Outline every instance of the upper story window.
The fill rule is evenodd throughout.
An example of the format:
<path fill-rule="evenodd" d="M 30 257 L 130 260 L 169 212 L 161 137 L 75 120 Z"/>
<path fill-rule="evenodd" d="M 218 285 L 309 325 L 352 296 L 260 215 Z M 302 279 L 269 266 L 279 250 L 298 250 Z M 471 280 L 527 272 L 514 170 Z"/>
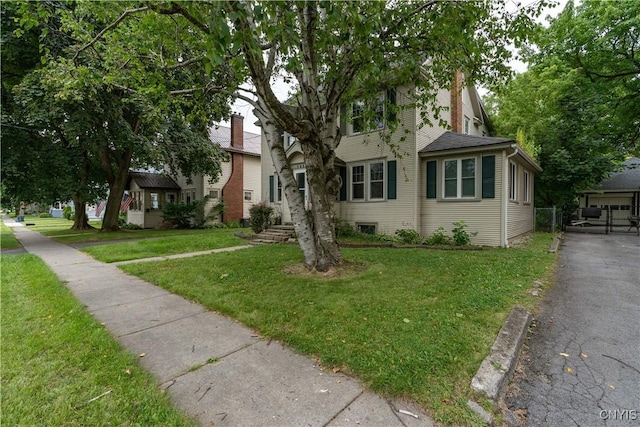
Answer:
<path fill-rule="evenodd" d="M 384 109 L 385 98 L 383 94 L 381 94 L 369 103 L 362 100 L 357 101 L 351 104 L 351 122 L 349 125 L 349 134 L 356 134 L 369 132 L 382 129 L 385 124 L 384 115 L 385 107 Z"/>
<path fill-rule="evenodd" d="M 444 173 L 443 181 L 444 185 L 444 198 L 456 199 L 465 198 L 476 198 L 476 175 L 477 171 L 476 164 L 476 158 L 467 158 L 465 159 L 457 159 L 445 160 L 443 169 Z"/>
<path fill-rule="evenodd" d="M 464 134 L 470 134 L 470 127 L 471 121 L 469 117 L 465 116 L 464 115 L 463 122 L 463 130 Z"/>
<path fill-rule="evenodd" d="M 290 147 L 297 142 L 297 138 L 286 132 L 284 132 L 282 136 L 283 137 L 283 141 L 284 149 L 286 150 Z"/>

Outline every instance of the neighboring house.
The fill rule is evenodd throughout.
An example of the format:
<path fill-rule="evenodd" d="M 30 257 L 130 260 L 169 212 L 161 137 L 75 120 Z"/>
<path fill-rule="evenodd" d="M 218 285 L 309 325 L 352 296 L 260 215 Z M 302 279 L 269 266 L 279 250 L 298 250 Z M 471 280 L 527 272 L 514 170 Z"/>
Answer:
<path fill-rule="evenodd" d="M 230 161 L 222 164 L 222 173 L 218 180 L 211 184 L 209 175 L 194 176 L 189 184 L 186 177 L 179 175 L 177 181 L 181 188 L 181 202 L 189 203 L 209 197 L 204 209 L 207 213 L 222 200 L 225 206 L 222 218 L 223 221 L 238 221 L 249 218 L 249 210 L 252 205 L 260 201 L 261 187 L 261 136 L 257 134 L 243 131 L 243 116 L 234 113 L 231 117 L 231 127 L 218 126 L 210 128 L 210 137 L 212 142 L 221 146 L 230 156 Z"/>
<path fill-rule="evenodd" d="M 162 210 L 166 203 L 173 203 L 177 202 L 192 203 L 209 196 L 204 208 L 207 215 L 222 200 L 225 207 L 221 221 L 239 221 L 249 218 L 249 210 L 252 205 L 260 201 L 261 188 L 260 135 L 243 131 L 243 116 L 234 113 L 231 117 L 231 127 L 215 126 L 210 129 L 210 138 L 212 143 L 220 145 L 230 156 L 230 160 L 221 164 L 222 172 L 217 181 L 210 182 L 210 176 L 195 175 L 188 184 L 186 176 L 178 175 L 175 181 L 167 176 L 156 173 L 144 172 L 130 172 L 129 196 L 134 198 L 128 211 L 128 222 L 147 228 L 156 228 L 162 225 Z"/>
<path fill-rule="evenodd" d="M 611 210 L 616 218 L 625 218 L 630 215 L 640 215 L 640 159 L 634 157 L 625 161 L 621 171 L 613 173 L 609 178 L 605 180 L 599 185 L 583 193 L 580 198 L 580 208 L 600 208 L 604 210 Z"/>
<path fill-rule="evenodd" d="M 414 229 L 427 238 L 441 226 L 450 233 L 454 222 L 464 220 L 468 225 L 468 232 L 479 232 L 472 240 L 473 245 L 508 246 L 511 240 L 533 230 L 533 193 L 534 175 L 542 170 L 512 139 L 488 137 L 492 126 L 475 87 L 462 88 L 461 78 L 458 74 L 454 91 L 439 90 L 438 103 L 449 110 L 448 128 L 437 126 L 421 126 L 421 112 L 415 109 L 402 109 L 399 128 L 390 141 L 398 145 L 403 157 L 397 160 L 386 144 L 380 139 L 378 131 L 385 127 L 385 112 L 380 108 L 380 118 L 375 129 L 366 129 L 358 118 L 359 110 L 358 102 L 351 105 L 351 123 L 342 122 L 343 137 L 336 151 L 336 162 L 343 183 L 335 206 L 336 216 L 361 231 L 392 235 L 397 229 Z M 262 166 L 263 196 L 278 208 L 284 221 L 290 221 L 290 214 L 265 141 L 262 145 L 264 160 Z M 284 142 L 301 191 L 306 191 L 305 168 L 299 144 L 285 132 Z M 411 88 L 401 87 L 386 93 L 390 102 L 409 103 L 406 93 Z M 440 123 L 437 118 L 431 116 L 431 123 Z M 404 128 L 412 131 L 405 135 Z"/>
<path fill-rule="evenodd" d="M 128 197 L 132 199 L 127 212 L 127 222 L 145 228 L 157 228 L 161 226 L 163 222 L 162 209 L 169 203 L 177 203 L 180 192 L 180 187 L 171 177 L 157 173 L 147 172 L 137 172 L 133 171 L 129 173 L 128 193 Z"/>

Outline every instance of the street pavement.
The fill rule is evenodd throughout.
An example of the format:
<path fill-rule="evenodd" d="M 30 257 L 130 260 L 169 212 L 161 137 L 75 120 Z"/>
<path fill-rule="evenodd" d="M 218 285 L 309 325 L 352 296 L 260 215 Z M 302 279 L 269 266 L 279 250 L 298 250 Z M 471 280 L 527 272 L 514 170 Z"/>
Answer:
<path fill-rule="evenodd" d="M 54 241 L 5 217 L 5 224 L 14 227 L 15 235 L 27 251 L 40 257 L 96 319 L 103 324 L 122 345 L 134 354 L 144 356 L 139 359 L 143 367 L 156 377 L 160 387 L 167 390 L 176 406 L 189 414 L 203 426 L 357 426 L 406 427 L 433 426 L 433 420 L 412 402 L 387 399 L 367 391 L 361 383 L 351 377 L 322 369 L 315 361 L 299 355 L 280 343 L 265 339 L 232 319 L 217 314 L 136 277 L 127 275 L 116 266 L 97 261 L 76 249 Z"/>
<path fill-rule="evenodd" d="M 526 426 L 640 426 L 640 237 L 633 235 L 566 234 L 560 253 L 560 265 L 556 273 L 556 284 L 546 294 L 539 313 L 535 318 L 521 360 L 520 367 L 507 393 L 506 404 L 514 412 L 526 415 Z"/>

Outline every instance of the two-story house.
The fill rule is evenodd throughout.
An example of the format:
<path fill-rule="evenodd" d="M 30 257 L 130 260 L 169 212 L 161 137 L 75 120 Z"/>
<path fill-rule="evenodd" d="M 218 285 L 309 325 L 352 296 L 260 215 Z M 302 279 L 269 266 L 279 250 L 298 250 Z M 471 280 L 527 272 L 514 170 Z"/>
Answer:
<path fill-rule="evenodd" d="M 343 184 L 335 207 L 336 217 L 361 231 L 392 235 L 397 229 L 412 229 L 427 237 L 440 227 L 450 232 L 454 222 L 465 220 L 469 232 L 478 231 L 471 244 L 506 247 L 515 238 L 533 230 L 533 193 L 534 175 L 542 170 L 513 139 L 489 137 L 492 126 L 475 87 L 462 87 L 462 78 L 458 74 L 453 90 L 439 90 L 438 103 L 449 110 L 448 127 L 438 125 L 438 118 L 431 116 L 432 126 L 422 126 L 421 112 L 414 108 L 401 109 L 398 114 L 403 128 L 392 135 L 391 143 L 397 145 L 404 156 L 397 158 L 379 136 L 380 130 L 386 127 L 383 110 L 372 128 L 367 128 L 359 118 L 360 104 L 351 104 L 348 123 L 343 117 L 341 142 L 335 153 Z M 278 209 L 284 222 L 291 220 L 288 208 L 265 141 L 262 143 L 262 167 L 263 197 Z M 306 176 L 302 153 L 295 139 L 284 133 L 284 143 L 301 192 L 306 192 Z M 383 96 L 393 97 L 395 103 L 409 105 L 410 100 L 406 95 L 411 88 L 399 87 Z"/>
<path fill-rule="evenodd" d="M 209 175 L 192 176 L 190 180 L 179 174 L 175 181 L 168 176 L 147 172 L 130 172 L 129 195 L 133 200 L 128 209 L 128 222 L 147 228 L 159 227 L 163 223 L 162 210 L 166 203 L 182 202 L 191 203 L 201 200 L 208 196 L 204 209 L 207 215 L 221 200 L 225 206 L 221 221 L 241 221 L 249 218 L 249 210 L 253 204 L 260 201 L 261 187 L 261 166 L 260 135 L 244 131 L 243 116 L 232 113 L 230 127 L 220 126 L 211 127 L 210 132 L 211 143 L 220 145 L 230 156 L 229 161 L 221 163 L 222 172 L 219 178 L 212 182 Z"/>

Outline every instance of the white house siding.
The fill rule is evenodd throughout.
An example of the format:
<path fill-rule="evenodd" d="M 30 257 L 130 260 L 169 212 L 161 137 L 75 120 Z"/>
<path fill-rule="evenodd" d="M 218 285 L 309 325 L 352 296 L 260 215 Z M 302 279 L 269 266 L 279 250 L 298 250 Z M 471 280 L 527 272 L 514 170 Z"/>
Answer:
<path fill-rule="evenodd" d="M 406 135 L 406 140 L 401 142 L 401 138 L 404 134 L 401 125 L 398 130 L 391 138 L 391 143 L 400 145 L 400 152 L 404 154 L 403 158 L 396 159 L 385 143 L 380 140 L 378 132 L 343 137 L 336 153 L 337 157 L 347 163 L 347 170 L 347 201 L 339 202 L 339 218 L 355 227 L 359 224 L 372 224 L 376 226 L 376 234 L 393 234 L 398 229 L 416 229 L 417 225 L 416 174 L 416 161 L 415 134 L 410 133 Z M 351 201 L 351 181 L 349 165 L 364 162 L 371 160 L 385 160 L 385 198 L 381 201 Z M 389 200 L 387 192 L 388 171 L 386 168 L 387 162 L 396 160 L 396 199 Z M 409 129 L 416 129 L 414 110 L 407 110 L 400 113 L 403 126 Z M 401 89 L 397 93 L 397 102 L 402 103 Z"/>
<path fill-rule="evenodd" d="M 416 149 L 416 153 L 418 152 L 443 134 L 447 130 L 442 127 L 438 126 L 439 120 L 432 112 L 428 117 L 431 122 L 431 125 L 425 124 L 422 128 L 418 129 L 415 128 Z M 450 106 L 450 92 L 447 90 L 438 90 L 437 99 L 438 105 L 445 106 Z M 416 108 L 414 111 L 415 118 L 414 119 L 417 126 L 421 124 L 422 119 L 420 116 L 420 111 Z M 448 111 L 444 111 L 440 114 L 442 119 L 449 120 L 450 114 Z"/>
<path fill-rule="evenodd" d="M 243 208 L 243 218 L 249 218 L 249 211 L 252 206 L 262 200 L 261 193 L 261 161 L 260 157 L 244 155 L 244 172 L 243 179 L 244 191 L 249 191 L 253 194 L 250 201 L 245 200 Z"/>
<path fill-rule="evenodd" d="M 495 155 L 495 198 L 470 201 L 445 201 L 439 198 L 442 190 L 442 160 L 450 158 L 459 158 L 459 156 L 447 156 L 438 158 L 438 198 L 432 199 L 426 199 L 426 160 L 421 161 L 420 170 L 421 229 L 420 234 L 425 237 L 431 236 L 439 227 L 443 227 L 450 237 L 454 222 L 463 220 L 469 226 L 465 229 L 469 232 L 478 231 L 477 235 L 470 240 L 473 245 L 501 246 L 501 219 L 502 169 L 503 160 L 502 151 L 482 153 L 485 155 Z"/>
<path fill-rule="evenodd" d="M 521 162 L 516 160 L 517 168 L 517 185 L 518 189 L 515 202 L 510 200 L 507 203 L 507 238 L 511 239 L 533 230 L 534 213 L 533 198 L 533 191 L 534 171 Z M 530 202 L 524 202 L 524 174 L 525 170 L 529 172 L 530 180 L 529 187 L 530 197 Z M 512 157 L 511 161 L 515 160 Z"/>

